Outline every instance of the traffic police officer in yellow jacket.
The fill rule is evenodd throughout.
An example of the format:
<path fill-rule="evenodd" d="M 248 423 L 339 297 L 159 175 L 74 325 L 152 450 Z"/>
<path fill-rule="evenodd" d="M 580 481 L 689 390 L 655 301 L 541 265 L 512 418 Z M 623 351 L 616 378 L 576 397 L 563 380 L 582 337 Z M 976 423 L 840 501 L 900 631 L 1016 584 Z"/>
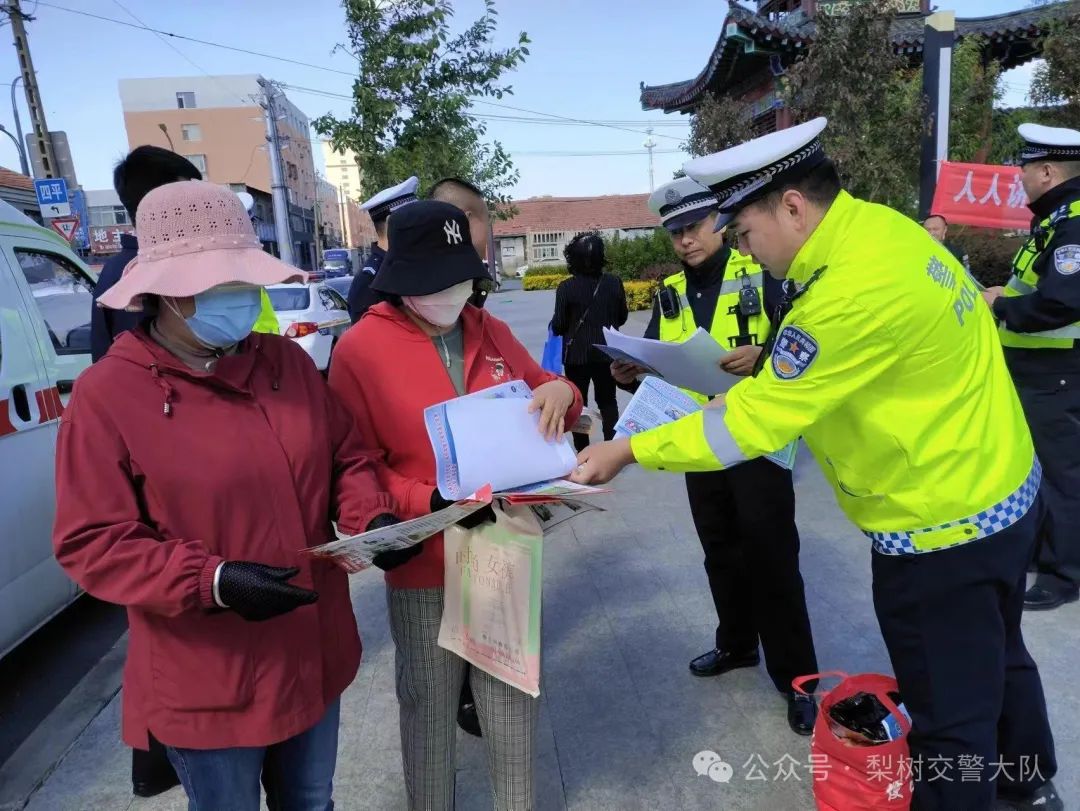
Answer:
<path fill-rule="evenodd" d="M 818 671 L 799 563 L 799 537 L 795 522 L 795 503 L 791 472 L 766 459 L 757 459 L 731 470 L 686 473 L 686 485 L 692 517 L 705 554 L 704 564 L 718 620 L 713 647 L 689 663 L 694 676 L 715 676 L 737 668 L 759 665 L 759 641 L 769 674 L 778 690 L 786 697 L 788 723 L 797 734 L 810 735 L 817 715 L 814 700 L 791 689 L 793 678 Z M 684 270 L 664 280 L 644 337 L 671 342 L 685 341 L 701 326 L 729 351 L 725 367 L 734 374 L 749 375 L 769 335 L 769 312 L 781 299 L 780 282 L 767 276 L 751 259 L 725 246 L 722 233 L 715 231 L 719 203 L 711 190 L 684 176 L 655 190 L 648 203 L 670 235 Z M 634 390 L 643 368 L 616 362 L 611 371 L 623 388 Z M 688 390 L 696 400 L 704 404 L 709 398 Z"/>
<path fill-rule="evenodd" d="M 651 468 L 686 471 L 722 469 L 771 452 L 802 435 L 830 481 L 843 510 L 873 543 L 873 589 L 876 614 L 913 727 L 909 737 L 915 782 L 913 809 L 991 809 L 996 792 L 1020 807 L 1063 808 L 1051 783 L 1057 767 L 1038 668 L 1025 648 L 1020 628 L 1025 579 L 1042 511 L 1038 493 L 1041 471 L 1017 396 L 1005 365 L 992 316 L 962 265 L 915 222 L 885 207 L 856 200 L 843 190 L 819 139 L 826 121 L 819 119 L 686 164 L 686 173 L 715 191 L 743 249 L 786 284 L 774 338 L 757 376 L 739 383 L 703 411 L 628 439 L 595 445 L 582 452 L 575 480 L 605 482 L 633 460 Z M 980 780 L 934 779 L 928 763 L 948 762 L 957 770 L 962 760 Z"/>
<path fill-rule="evenodd" d="M 1013 275 L 1006 288 L 992 288 L 983 293 L 998 318 L 1005 357 L 1022 401 L 1037 452 L 1044 467 L 1042 495 L 1047 507 L 1047 518 L 1043 525 L 1037 555 L 1039 574 L 1024 603 L 1032 610 L 1050 610 L 1080 597 L 1080 131 L 1024 123 L 1018 130 L 1025 143 L 1021 159 L 1021 178 L 1033 213 L 1032 234 L 1014 259 Z"/>

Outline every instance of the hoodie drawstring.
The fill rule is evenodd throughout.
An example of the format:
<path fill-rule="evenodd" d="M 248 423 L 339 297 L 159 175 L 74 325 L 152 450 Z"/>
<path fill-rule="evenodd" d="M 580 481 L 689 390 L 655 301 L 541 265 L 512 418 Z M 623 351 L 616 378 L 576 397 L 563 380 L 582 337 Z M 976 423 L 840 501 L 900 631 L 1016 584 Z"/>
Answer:
<path fill-rule="evenodd" d="M 162 389 L 164 393 L 163 414 L 166 418 L 172 415 L 172 405 L 171 401 L 174 394 L 174 390 L 170 383 L 160 374 L 157 363 L 152 363 L 149 368 L 156 382 Z"/>

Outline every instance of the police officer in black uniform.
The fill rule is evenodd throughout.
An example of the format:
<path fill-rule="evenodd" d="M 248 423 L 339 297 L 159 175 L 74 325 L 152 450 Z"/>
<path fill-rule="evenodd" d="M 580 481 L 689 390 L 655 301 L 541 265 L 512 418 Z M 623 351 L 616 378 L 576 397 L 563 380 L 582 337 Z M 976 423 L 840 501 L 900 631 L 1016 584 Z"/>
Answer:
<path fill-rule="evenodd" d="M 1013 276 L 1005 288 L 990 288 L 983 294 L 999 321 L 1005 357 L 1023 405 L 1043 471 L 1042 493 L 1048 508 L 1036 556 L 1038 573 L 1035 585 L 1025 594 L 1025 607 L 1030 610 L 1050 610 L 1080 598 L 1080 131 L 1024 123 L 1018 130 L 1025 143 L 1021 159 L 1021 177 L 1033 216 L 1032 235 L 1014 259 Z"/>
<path fill-rule="evenodd" d="M 419 184 L 418 178 L 414 176 L 396 186 L 381 191 L 360 206 L 368 212 L 376 229 L 377 241 L 371 245 L 371 252 L 361 272 L 356 275 L 349 289 L 347 300 L 348 310 L 352 323 L 356 323 L 369 308 L 380 300 L 378 293 L 370 288 L 370 284 L 378 271 L 388 248 L 388 217 L 394 211 L 417 200 L 416 192 Z"/>
<path fill-rule="evenodd" d="M 689 663 L 692 675 L 706 677 L 760 664 L 759 642 L 764 651 L 768 673 L 788 702 L 787 721 L 797 734 L 810 735 L 816 716 L 814 699 L 792 692 L 792 678 L 819 672 L 798 560 L 800 541 L 795 522 L 795 502 L 791 471 L 763 458 L 723 471 L 685 475 L 692 517 L 705 554 L 704 564 L 719 622 L 713 648 Z M 733 349 L 724 368 L 733 374 L 750 375 L 768 331 L 768 313 L 773 312 L 781 299 L 781 283 L 723 244 L 723 235 L 714 231 L 719 204 L 712 192 L 689 178 L 681 178 L 658 189 L 648 203 L 668 231 L 686 274 L 669 278 L 655 304 L 644 338 L 679 341 L 699 326 L 714 333 L 721 332 L 725 349 Z M 632 391 L 644 369 L 623 363 L 614 363 L 611 372 L 620 386 Z M 737 312 L 722 323 L 720 319 L 741 304 L 750 304 L 751 316 Z M 727 336 L 734 332 L 755 334 L 732 346 Z M 753 289 L 756 303 L 739 298 Z M 689 313 L 679 311 L 685 302 Z"/>

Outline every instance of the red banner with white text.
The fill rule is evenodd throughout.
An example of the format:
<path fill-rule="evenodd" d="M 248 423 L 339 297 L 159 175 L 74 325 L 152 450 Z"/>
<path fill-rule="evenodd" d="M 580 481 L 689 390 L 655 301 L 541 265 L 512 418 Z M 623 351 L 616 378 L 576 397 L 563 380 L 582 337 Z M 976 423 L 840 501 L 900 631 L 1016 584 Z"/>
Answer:
<path fill-rule="evenodd" d="M 931 213 L 942 215 L 951 223 L 964 224 L 988 228 L 1025 231 L 1030 228 L 1032 215 L 1027 207 L 1028 201 L 1021 182 L 1020 167 L 944 162 L 939 175 Z"/>

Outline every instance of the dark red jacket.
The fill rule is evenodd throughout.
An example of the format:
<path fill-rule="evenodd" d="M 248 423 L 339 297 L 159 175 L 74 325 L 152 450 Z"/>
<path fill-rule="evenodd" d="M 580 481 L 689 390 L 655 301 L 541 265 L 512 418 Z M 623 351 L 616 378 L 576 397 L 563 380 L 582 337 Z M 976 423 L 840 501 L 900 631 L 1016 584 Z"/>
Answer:
<path fill-rule="evenodd" d="M 386 302 L 376 305 L 343 336 L 336 348 L 330 370 L 330 385 L 344 405 L 355 415 L 365 445 L 381 449 L 379 473 L 384 485 L 404 511 L 402 519 L 428 514 L 436 480 L 435 460 L 424 422 L 424 409 L 459 396 L 434 343 L 400 309 Z M 462 315 L 466 392 L 474 392 L 518 378 L 534 389 L 550 380 L 563 379 L 542 369 L 512 333 L 508 325 L 486 311 L 467 305 Z M 427 539 L 423 553 L 387 573 L 387 583 L 396 588 L 430 588 L 444 585 L 442 535 Z M 576 398 L 565 419 L 568 426 L 577 420 L 582 408 L 581 394 L 570 384 Z"/>
<path fill-rule="evenodd" d="M 58 561 L 79 585 L 99 599 L 127 606 L 130 634 L 124 677 L 123 737 L 131 746 L 147 748 L 147 729 L 165 744 L 196 749 L 270 745 L 312 727 L 355 676 L 362 653 L 345 574 L 328 563 L 312 560 L 299 551 L 332 538 L 331 518 L 349 532 L 362 529 L 378 514 L 396 511 L 391 497 L 381 488 L 350 417 L 332 395 L 307 355 L 288 338 L 253 334 L 235 355 L 221 359 L 214 374 L 194 372 L 138 328 L 119 337 L 104 358 L 81 375 L 61 424 L 57 452 L 57 510 L 53 544 Z M 215 567 L 226 558 L 301 568 L 295 584 L 319 591 L 318 602 L 262 623 L 249 623 L 230 611 L 212 611 L 211 583 Z"/>

